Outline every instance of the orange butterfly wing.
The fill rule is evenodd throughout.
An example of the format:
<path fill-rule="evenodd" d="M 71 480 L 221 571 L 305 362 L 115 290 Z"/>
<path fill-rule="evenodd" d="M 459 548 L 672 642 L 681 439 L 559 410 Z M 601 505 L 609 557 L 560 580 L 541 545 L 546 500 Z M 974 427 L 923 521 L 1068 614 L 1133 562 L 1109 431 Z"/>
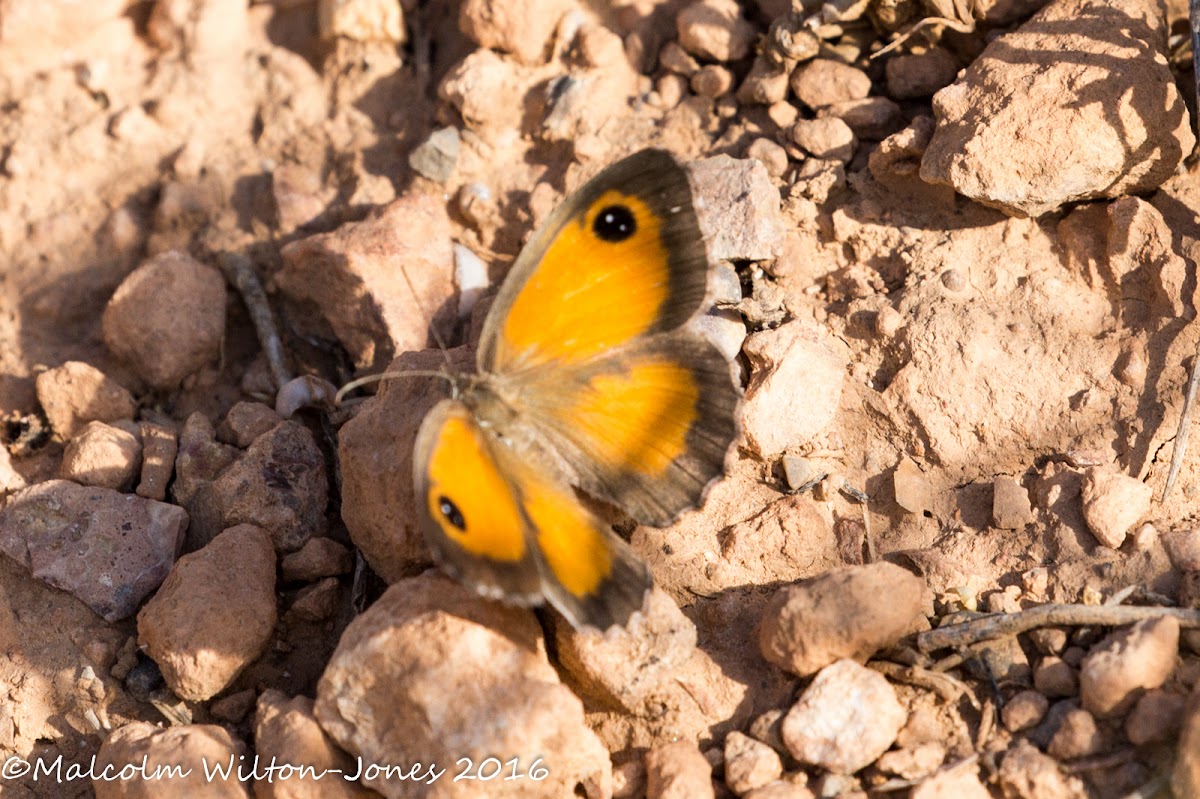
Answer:
<path fill-rule="evenodd" d="M 415 473 L 416 495 L 427 499 L 421 521 L 438 563 L 451 574 L 486 595 L 528 605 L 549 601 L 575 626 L 589 625 L 604 629 L 615 623 L 624 623 L 632 612 L 640 609 L 651 579 L 648 570 L 610 528 L 582 505 L 568 485 L 551 477 L 553 469 L 541 468 L 536 455 L 514 453 L 496 436 L 480 427 L 471 411 L 461 401 L 444 400 L 427 415 L 418 434 L 415 463 L 425 465 Z"/>

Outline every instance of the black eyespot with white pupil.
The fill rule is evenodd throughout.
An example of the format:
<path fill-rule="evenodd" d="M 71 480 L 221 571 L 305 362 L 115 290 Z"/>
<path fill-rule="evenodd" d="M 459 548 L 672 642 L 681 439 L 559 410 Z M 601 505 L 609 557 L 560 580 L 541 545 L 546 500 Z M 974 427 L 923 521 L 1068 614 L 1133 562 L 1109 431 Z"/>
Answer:
<path fill-rule="evenodd" d="M 615 243 L 621 242 L 633 236 L 637 229 L 636 219 L 631 209 L 625 205 L 613 204 L 605 207 L 598 212 L 594 219 L 592 227 L 597 237 L 606 242 Z"/>
<path fill-rule="evenodd" d="M 438 507 L 439 511 L 450 524 L 464 532 L 466 527 L 465 521 L 460 510 L 451 500 L 444 496 L 438 497 Z"/>

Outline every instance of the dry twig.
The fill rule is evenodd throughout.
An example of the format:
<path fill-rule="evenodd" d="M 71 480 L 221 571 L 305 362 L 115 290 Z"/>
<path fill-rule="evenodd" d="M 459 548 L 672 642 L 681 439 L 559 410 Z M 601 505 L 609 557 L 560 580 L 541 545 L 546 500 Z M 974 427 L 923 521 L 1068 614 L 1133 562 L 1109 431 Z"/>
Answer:
<path fill-rule="evenodd" d="M 917 648 L 924 652 L 930 652 L 938 649 L 963 647 L 986 640 L 1018 634 L 1046 626 L 1118 626 L 1166 616 L 1174 616 L 1182 627 L 1191 628 L 1200 627 L 1200 611 L 1174 608 L 1126 606 L 1100 606 L 1057 604 L 1048 604 L 1011 614 L 996 614 L 923 632 L 917 635 Z"/>

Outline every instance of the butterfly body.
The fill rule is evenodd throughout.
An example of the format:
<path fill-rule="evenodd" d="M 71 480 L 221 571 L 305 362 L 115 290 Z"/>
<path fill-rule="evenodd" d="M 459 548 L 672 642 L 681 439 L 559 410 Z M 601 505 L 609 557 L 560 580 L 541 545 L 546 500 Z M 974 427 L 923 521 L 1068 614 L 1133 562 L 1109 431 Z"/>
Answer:
<path fill-rule="evenodd" d="M 477 352 L 477 370 L 425 417 L 415 445 L 414 480 L 426 536 L 441 567 L 484 594 L 524 604 L 552 603 L 575 626 L 609 627 L 638 610 L 651 583 L 649 569 L 581 499 L 576 490 L 621 508 L 638 521 L 662 527 L 701 501 L 709 485 L 723 473 L 724 460 L 737 431 L 735 416 L 740 393 L 726 358 L 688 323 L 705 304 L 708 264 L 685 172 L 668 154 L 646 150 L 603 171 L 562 205 L 536 234 L 514 264 L 488 314 Z"/>

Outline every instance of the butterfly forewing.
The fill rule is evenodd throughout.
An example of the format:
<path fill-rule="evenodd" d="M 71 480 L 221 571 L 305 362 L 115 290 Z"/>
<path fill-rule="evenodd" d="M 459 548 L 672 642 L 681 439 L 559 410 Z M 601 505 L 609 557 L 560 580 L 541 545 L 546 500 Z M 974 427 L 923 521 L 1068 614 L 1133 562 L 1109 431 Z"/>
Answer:
<path fill-rule="evenodd" d="M 521 253 L 502 286 L 483 330 L 478 353 L 479 370 L 486 373 L 515 373 L 552 364 L 563 365 L 585 361 L 653 333 L 674 329 L 689 319 L 702 306 L 707 290 L 707 262 L 686 173 L 668 153 L 648 149 L 604 170 L 564 203 L 547 221 Z"/>

